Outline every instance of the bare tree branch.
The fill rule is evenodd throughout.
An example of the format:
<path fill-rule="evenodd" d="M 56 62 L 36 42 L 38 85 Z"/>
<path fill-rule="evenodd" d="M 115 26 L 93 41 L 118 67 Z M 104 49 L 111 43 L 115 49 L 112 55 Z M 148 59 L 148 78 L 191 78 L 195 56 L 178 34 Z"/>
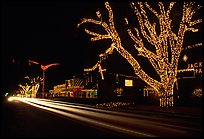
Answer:
<path fill-rule="evenodd" d="M 105 39 L 111 38 L 112 37 L 108 34 L 106 35 L 102 35 L 91 31 L 87 29 L 85 29 L 85 31 L 86 33 L 97 37 L 92 37 L 91 40 L 92 41 L 100 40 Z"/>
<path fill-rule="evenodd" d="M 156 15 L 158 19 L 159 18 L 159 14 L 154 10 L 151 8 L 147 2 L 144 3 L 149 10 L 154 13 L 155 17 Z"/>
<path fill-rule="evenodd" d="M 202 22 L 202 19 L 199 19 L 192 22 L 189 22 L 189 26 L 193 26 L 197 24 Z"/>
<path fill-rule="evenodd" d="M 166 13 L 166 16 L 169 17 L 169 15 L 171 11 L 171 10 L 176 2 L 171 2 Z"/>
<path fill-rule="evenodd" d="M 142 16 L 137 8 L 133 2 L 131 4 L 132 9 L 133 8 L 136 15 L 139 21 L 140 27 L 141 30 L 143 35 L 148 41 L 150 43 L 153 45 L 155 45 L 155 40 L 154 40 L 149 36 L 147 34 L 145 30 L 145 24 L 143 20 Z"/>
<path fill-rule="evenodd" d="M 158 81 L 154 79 L 143 70 L 138 62 L 126 49 L 122 47 L 121 40 L 116 30 L 113 19 L 113 13 L 111 8 L 108 2 L 106 2 L 105 5 L 109 13 L 109 24 L 103 22 L 99 11 L 97 15 L 102 21 L 97 21 L 93 19 L 83 19 L 79 25 L 85 23 L 91 23 L 100 25 L 106 30 L 107 34 L 99 34 L 85 29 L 85 32 L 95 37 L 90 38 L 93 41 L 110 38 L 112 42 L 111 46 L 102 54 L 99 55 L 100 59 L 93 67 L 86 70 L 93 70 L 98 67 L 102 70 L 101 66 L 101 62 L 106 59 L 108 55 L 112 53 L 114 49 L 123 57 L 126 59 L 133 68 L 136 75 L 157 91 L 162 97 L 160 100 L 160 104 L 164 106 L 170 103 L 173 107 L 173 97 L 168 96 L 173 96 L 173 90 L 176 79 L 177 74 L 178 62 L 182 48 L 184 39 L 184 35 L 186 31 L 191 31 L 195 32 L 199 30 L 191 26 L 195 25 L 202 22 L 202 19 L 191 21 L 192 18 L 195 13 L 195 10 L 193 10 L 194 2 L 184 3 L 183 8 L 182 19 L 179 25 L 178 33 L 174 33 L 172 30 L 172 21 L 170 18 L 170 14 L 175 3 L 176 2 L 171 2 L 166 11 L 163 3 L 158 1 L 159 10 L 160 14 L 155 10 L 146 2 L 143 4 L 142 2 L 138 2 L 138 7 L 131 1 L 130 5 L 133 9 L 136 16 L 139 22 L 140 30 L 143 37 L 141 39 L 139 30 L 135 27 L 136 35 L 134 35 L 130 29 L 127 30 L 128 34 L 135 43 L 134 47 L 138 51 L 139 55 L 147 58 L 157 73 L 160 77 L 161 81 Z M 150 23 L 150 17 L 145 10 L 149 10 L 158 18 L 160 30 L 159 30 L 161 34 L 157 35 L 156 27 L 156 23 Z M 155 53 L 146 48 L 143 39 L 144 38 L 152 45 L 157 49 Z M 169 54 L 171 55 L 171 60 L 169 63 Z M 128 23 L 127 17 L 125 18 L 127 25 Z M 196 9 L 200 9 L 200 4 Z M 172 51 L 169 53 L 169 49 Z M 167 99 L 165 98 L 170 97 Z"/>

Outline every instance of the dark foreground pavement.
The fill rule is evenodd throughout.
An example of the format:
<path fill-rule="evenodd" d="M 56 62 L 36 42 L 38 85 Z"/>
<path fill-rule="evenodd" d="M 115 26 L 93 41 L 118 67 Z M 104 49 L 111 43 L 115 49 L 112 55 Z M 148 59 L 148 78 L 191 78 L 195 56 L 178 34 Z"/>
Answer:
<path fill-rule="evenodd" d="M 43 111 L 28 105 L 20 102 L 16 102 L 8 103 L 7 101 L 3 101 L 1 112 L 1 137 L 128 137 L 123 135 L 110 132 L 110 131 L 100 129 L 82 124 L 76 121 L 71 121 L 73 120 L 63 118 Z M 159 106 L 147 105 L 132 105 L 124 107 L 116 108 L 101 108 L 103 109 L 107 109 L 115 111 L 123 111 L 127 112 L 140 114 L 145 115 L 157 115 L 162 117 L 169 118 L 175 117 L 179 122 L 186 123 L 187 127 L 202 129 L 202 112 L 201 108 L 178 107 L 170 111 L 168 110 L 162 110 Z M 191 136 L 202 136 L 201 132 Z"/>
<path fill-rule="evenodd" d="M 60 117 L 59 115 L 57 116 L 48 112 L 43 111 L 26 104 L 19 102 L 16 101 L 11 103 L 5 102 L 2 103 L 1 114 L 1 138 L 4 137 L 120 137 L 120 135 L 99 129 L 95 128 L 96 127 L 87 126 L 83 124 L 77 123 L 77 121 L 74 121 Z"/>

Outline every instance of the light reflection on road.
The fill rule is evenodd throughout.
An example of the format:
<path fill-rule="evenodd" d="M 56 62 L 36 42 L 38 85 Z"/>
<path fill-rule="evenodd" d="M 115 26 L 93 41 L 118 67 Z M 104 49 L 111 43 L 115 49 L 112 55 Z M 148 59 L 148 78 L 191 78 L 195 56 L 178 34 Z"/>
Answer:
<path fill-rule="evenodd" d="M 46 110 L 62 116 L 69 119 L 75 120 L 81 123 L 88 125 L 95 126 L 115 132 L 119 133 L 123 133 L 130 136 L 144 137 L 165 136 L 186 136 L 188 135 L 188 131 L 184 127 L 176 125 L 172 125 L 161 122 L 159 119 L 152 120 L 151 116 L 145 116 L 127 113 L 121 112 L 112 111 L 104 110 L 96 108 L 81 104 L 72 103 L 57 101 L 47 99 L 33 98 L 23 98 L 17 97 L 12 99 L 17 100 L 18 100 L 38 108 Z M 147 118 L 150 117 L 149 119 Z"/>

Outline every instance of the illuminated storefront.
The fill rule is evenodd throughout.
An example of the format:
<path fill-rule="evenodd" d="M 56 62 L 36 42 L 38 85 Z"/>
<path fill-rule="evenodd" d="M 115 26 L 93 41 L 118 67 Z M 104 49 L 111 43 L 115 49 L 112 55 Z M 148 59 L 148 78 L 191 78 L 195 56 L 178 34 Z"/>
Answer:
<path fill-rule="evenodd" d="M 174 97 L 177 98 L 178 105 L 191 105 L 189 104 L 195 105 L 197 106 L 201 104 L 202 98 L 202 43 L 196 43 L 196 44 L 189 46 L 186 47 L 186 50 L 184 50 L 181 56 L 182 58 L 183 56 L 183 62 L 181 59 L 180 66 L 181 64 L 180 69 L 184 70 L 179 74 L 177 85 L 177 95 Z M 193 70 L 194 74 L 193 75 L 191 70 Z"/>

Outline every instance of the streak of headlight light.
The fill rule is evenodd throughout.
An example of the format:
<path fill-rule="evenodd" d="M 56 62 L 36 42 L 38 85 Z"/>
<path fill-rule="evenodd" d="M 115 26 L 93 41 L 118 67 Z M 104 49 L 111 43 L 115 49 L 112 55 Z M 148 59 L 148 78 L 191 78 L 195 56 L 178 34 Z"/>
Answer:
<path fill-rule="evenodd" d="M 131 121 L 133 120 L 138 123 L 142 121 L 143 121 L 142 123 L 143 125 L 145 121 L 143 120 L 137 120 L 130 118 L 123 118 L 121 119 L 121 116 L 115 116 L 117 115 L 111 116 L 110 117 L 110 113 L 108 114 L 101 113 L 84 110 L 80 109 L 72 108 L 64 104 L 59 104 L 51 102 L 47 102 L 37 101 L 35 99 L 31 99 L 29 100 L 35 103 L 51 107 L 60 109 L 65 110 L 71 111 L 77 113 L 85 115 L 93 116 L 94 114 L 94 117 L 100 118 L 103 117 L 103 119 L 111 119 L 113 120 L 120 119 L 120 121 L 122 121 L 128 123 L 132 123 Z M 77 107 L 80 108 L 84 108 L 82 107 Z"/>
<path fill-rule="evenodd" d="M 14 97 L 10 97 L 9 96 L 8 101 L 10 101 L 10 102 L 14 100 Z"/>
<path fill-rule="evenodd" d="M 85 107 L 82 106 L 91 106 L 89 105 L 84 104 L 72 103 L 64 102 L 60 101 L 56 101 L 47 99 L 38 99 L 39 101 L 48 102 L 53 102 L 53 104 L 69 107 L 82 109 L 85 110 L 89 110 L 97 112 L 101 112 L 111 114 L 118 114 L 124 116 L 130 116 L 140 118 L 138 117 L 143 118 L 150 118 L 149 116 L 141 115 L 137 115 L 137 116 L 134 114 L 119 112 L 113 111 L 109 111 L 95 108 Z M 171 129 L 171 131 L 175 129 L 176 128 L 175 127 L 182 129 L 183 128 L 191 130 L 195 130 L 194 129 L 180 126 L 176 125 L 171 125 L 163 123 L 162 124 L 156 123 L 156 125 L 165 126 L 165 128 L 172 127 L 174 128 L 174 129 Z M 181 131 L 175 130 L 177 132 L 184 132 L 182 131 Z M 93 115 L 96 116 L 96 114 Z M 151 122 L 154 123 L 156 122 Z M 153 118 L 152 120 L 154 120 Z M 128 121 L 130 121 L 129 119 Z M 132 123 L 131 121 L 130 123 Z M 80 106 L 77 106 L 78 105 Z M 101 113 L 100 114 L 101 116 Z M 148 123 L 149 125 L 149 122 Z"/>
<path fill-rule="evenodd" d="M 105 114 L 105 115 L 101 113 L 100 114 L 98 113 L 99 111 L 103 111 L 105 110 L 102 110 L 94 108 L 90 108 L 80 107 L 83 106 L 89 106 L 91 105 L 87 105 L 75 103 L 71 103 L 71 104 L 78 105 L 82 105 L 80 106 L 76 106 L 70 105 L 68 106 L 69 103 L 60 101 L 48 100 L 49 99 L 31 98 L 22 98 L 25 99 L 28 101 L 31 101 L 35 103 L 37 103 L 43 105 L 51 106 L 59 109 L 72 111 L 76 113 L 85 114 L 90 116 L 94 115 L 94 117 L 98 117 L 99 118 L 103 117 L 104 120 L 105 118 L 110 120 L 111 119 L 113 120 L 120 119 L 119 122 L 123 122 L 132 124 L 134 120 L 134 123 L 137 123 L 137 125 L 141 124 L 142 125 L 146 124 L 146 126 L 148 126 L 152 128 L 154 128 L 156 127 L 171 131 L 172 132 L 176 132 L 185 133 L 187 132 L 182 130 L 176 129 L 174 128 L 177 127 L 181 129 L 185 128 L 186 129 L 190 129 L 191 131 L 191 128 L 181 127 L 183 126 L 172 125 L 161 123 L 161 124 L 156 122 L 152 122 L 143 120 L 139 119 L 141 120 L 132 119 L 128 118 L 129 119 L 119 116 L 107 116 L 107 114 Z M 116 112 L 106 111 L 105 112 L 109 114 L 113 113 L 117 113 L 124 116 L 130 114 L 125 113 L 121 114 L 121 112 Z M 81 109 L 91 109 L 97 112 L 95 112 L 96 113 L 80 110 L 79 111 L 79 107 Z M 77 107 L 78 109 L 72 109 L 67 107 Z M 63 103 L 64 104 L 59 104 L 59 103 Z M 40 102 L 41 100 L 41 104 Z M 143 134 L 145 134 L 144 132 Z M 56 106 L 57 105 L 59 106 Z M 101 116 L 102 115 L 104 116 Z"/>
<path fill-rule="evenodd" d="M 54 104 L 65 106 L 76 108 L 84 109 L 86 110 L 90 110 L 98 112 L 109 113 L 110 115 L 110 113 L 114 114 L 118 114 L 126 116 L 132 116 L 136 117 L 135 114 L 126 113 L 113 111 L 109 111 L 101 109 L 96 108 L 92 108 L 90 107 L 91 105 L 82 104 L 66 102 L 58 101 L 50 100 L 42 99 L 38 99 L 39 101 L 48 102 L 52 102 Z M 140 116 L 137 115 L 137 117 L 141 117 L 144 118 L 145 116 L 144 115 Z M 150 117 L 146 116 L 147 117 L 149 118 Z M 87 106 L 89 107 L 86 107 Z"/>
<path fill-rule="evenodd" d="M 93 105 L 84 104 L 76 103 L 66 102 L 54 100 L 48 99 L 37 99 L 40 100 L 48 102 L 52 102 L 66 104 L 74 105 L 83 106 L 89 106 L 89 107 Z"/>
<path fill-rule="evenodd" d="M 8 102 L 9 100 L 10 102 L 14 100 L 17 100 L 19 98 L 17 97 L 12 97 L 12 96 L 8 98 Z"/>
<path fill-rule="evenodd" d="M 38 104 L 50 106 L 51 107 L 60 109 L 65 110 L 71 111 L 77 113 L 84 115 L 93 116 L 99 118 L 103 117 L 103 119 L 106 119 L 114 121 L 122 122 L 127 124 L 127 123 L 131 124 L 133 123 L 137 123 L 137 125 L 145 125 L 149 127 L 153 128 L 157 127 L 158 129 L 161 128 L 166 130 L 170 130 L 172 132 L 176 132 L 185 133 L 185 131 L 176 129 L 174 128 L 169 128 L 169 125 L 167 124 L 163 124 L 161 125 L 156 122 L 152 121 L 148 121 L 140 119 L 139 120 L 134 118 L 125 117 L 114 115 L 110 115 L 111 113 L 106 114 L 102 113 L 94 112 L 85 110 L 81 110 L 82 107 L 82 109 L 85 107 L 78 106 L 78 109 L 74 108 L 70 108 L 70 106 L 64 104 L 60 104 L 55 102 L 55 103 L 52 102 L 36 101 L 36 99 L 32 99 L 33 102 L 37 102 Z M 178 125 L 177 127 L 179 127 Z M 174 126 L 175 128 L 175 125 Z"/>
<path fill-rule="evenodd" d="M 127 133 L 131 135 L 145 137 L 155 137 L 152 135 L 140 132 L 135 132 L 137 131 L 132 130 L 117 126 L 109 124 L 110 123 L 107 123 L 99 121 L 84 117 L 69 113 L 55 109 L 39 105 L 35 104 L 31 102 L 28 102 L 32 99 L 18 99 L 23 102 L 39 108 L 44 109 L 49 111 L 54 112 L 61 115 L 68 117 L 85 122 L 89 124 L 91 124 L 104 127 L 105 128 L 106 128 L 117 131 L 118 132 L 122 132 L 127 134 Z"/>
<path fill-rule="evenodd" d="M 123 120 L 118 116 L 114 116 L 115 118 L 109 116 L 108 114 L 98 113 L 90 111 L 78 109 L 69 107 L 69 106 L 63 104 L 59 104 L 50 102 L 47 102 L 37 101 L 33 99 L 28 99 L 28 101 L 42 105 L 47 106 L 54 108 L 58 108 L 58 109 L 70 111 L 81 114 L 86 115 L 93 116 L 94 114 L 94 117 L 98 117 L 99 118 L 103 117 L 104 120 L 104 118 L 108 119 L 112 119 L 113 120 L 118 119 Z M 125 119 L 124 121 L 126 121 Z M 129 122 L 129 119 L 128 120 Z"/>
<path fill-rule="evenodd" d="M 59 103 L 62 105 L 70 107 L 83 109 L 88 110 L 99 112 L 107 113 L 112 114 L 117 114 L 125 116 L 130 116 L 135 117 L 146 118 L 144 117 L 149 118 L 149 116 L 141 115 L 137 115 L 129 113 L 122 112 L 112 111 L 101 109 L 100 109 L 93 107 L 92 108 L 90 107 L 91 105 L 82 104 L 74 103 L 66 102 L 58 101 L 43 99 L 39 99 L 39 101 L 53 102 L 54 103 L 59 105 Z M 86 107 L 87 106 L 89 107 Z"/>
<path fill-rule="evenodd" d="M 133 123 L 137 123 L 137 126 L 141 125 L 141 126 L 145 125 L 151 128 L 153 128 L 157 127 L 158 129 L 161 128 L 164 130 L 168 130 L 172 132 L 176 132 L 185 133 L 185 131 L 176 129 L 171 127 L 167 124 L 162 123 L 162 125 L 157 123 L 157 122 L 152 121 L 148 121 L 140 119 L 139 120 L 137 119 L 125 117 L 113 115 L 110 115 L 111 113 L 106 114 L 102 113 L 87 111 L 74 108 L 70 108 L 70 107 L 64 104 L 60 104 L 55 102 L 54 103 L 52 102 L 42 101 L 42 99 L 27 98 L 28 101 L 32 101 L 34 103 L 38 103 L 38 104 L 47 106 L 64 110 L 69 111 L 70 111 L 84 115 L 93 116 L 99 118 L 103 117 L 103 119 L 106 119 L 114 121 L 132 124 Z M 180 126 L 176 126 L 179 128 L 180 128 Z M 81 108 L 85 108 L 83 107 L 78 107 Z M 175 125 L 172 126 L 175 127 Z"/>

